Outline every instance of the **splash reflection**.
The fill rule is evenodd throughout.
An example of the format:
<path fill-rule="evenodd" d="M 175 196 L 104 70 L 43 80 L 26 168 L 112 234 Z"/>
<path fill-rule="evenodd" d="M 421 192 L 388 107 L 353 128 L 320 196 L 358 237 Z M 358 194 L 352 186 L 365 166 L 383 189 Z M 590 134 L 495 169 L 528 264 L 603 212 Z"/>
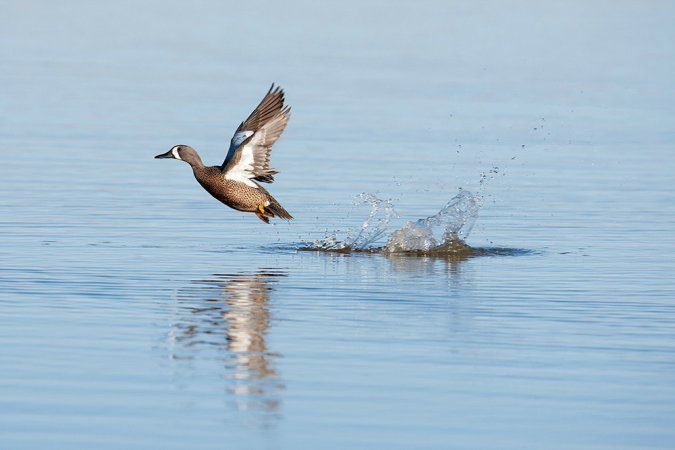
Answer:
<path fill-rule="evenodd" d="M 262 270 L 255 274 L 214 274 L 213 278 L 194 280 L 190 287 L 179 290 L 177 297 L 177 313 L 170 332 L 170 358 L 187 360 L 202 359 L 204 353 L 211 355 L 224 362 L 224 376 L 227 381 L 226 389 L 238 410 L 260 410 L 272 413 L 277 412 L 280 402 L 279 395 L 283 387 L 279 374 L 275 367 L 275 360 L 279 355 L 269 351 L 267 347 L 266 338 L 271 319 L 268 302 L 275 280 L 286 275 L 282 272 L 271 270 Z"/>
<path fill-rule="evenodd" d="M 453 279 L 461 276 L 461 263 L 469 258 L 469 256 L 447 257 L 422 256 L 394 253 L 387 253 L 385 255 L 391 270 L 396 273 L 422 274 L 431 277 L 440 275 L 445 273 Z"/>

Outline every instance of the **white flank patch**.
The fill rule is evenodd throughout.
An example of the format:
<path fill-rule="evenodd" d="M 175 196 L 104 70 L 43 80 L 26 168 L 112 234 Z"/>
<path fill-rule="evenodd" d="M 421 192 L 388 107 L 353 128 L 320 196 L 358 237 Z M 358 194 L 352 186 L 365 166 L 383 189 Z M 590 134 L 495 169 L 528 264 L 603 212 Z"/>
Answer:
<path fill-rule="evenodd" d="M 224 179 L 240 182 L 246 184 L 246 185 L 257 189 L 259 186 L 250 179 L 245 176 L 241 175 L 242 174 L 233 173 L 233 171 L 229 171 L 225 174 Z"/>

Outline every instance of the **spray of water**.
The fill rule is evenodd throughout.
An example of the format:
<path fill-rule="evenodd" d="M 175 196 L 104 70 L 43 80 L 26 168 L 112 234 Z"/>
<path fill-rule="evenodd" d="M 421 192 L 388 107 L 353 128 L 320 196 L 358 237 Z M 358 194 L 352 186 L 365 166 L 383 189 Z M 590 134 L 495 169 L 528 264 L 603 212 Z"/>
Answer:
<path fill-rule="evenodd" d="M 407 222 L 399 229 L 391 233 L 383 250 L 388 253 L 413 252 L 452 252 L 464 249 L 467 245 L 463 242 L 468 236 L 475 222 L 480 205 L 479 197 L 468 191 L 462 190 L 445 205 L 440 211 L 433 215 L 413 222 Z"/>
<path fill-rule="evenodd" d="M 356 205 L 369 207 L 368 216 L 360 226 L 349 230 L 346 237 L 342 239 L 335 233 L 313 242 L 304 248 L 308 250 L 339 251 L 343 252 L 358 251 L 379 251 L 387 253 L 439 254 L 461 252 L 469 248 L 464 242 L 473 227 L 480 205 L 479 197 L 468 191 L 462 190 L 439 211 L 434 215 L 415 221 L 406 222 L 402 227 L 390 233 L 384 247 L 374 247 L 373 244 L 386 234 L 390 221 L 396 215 L 391 201 L 381 199 L 370 193 L 364 193 L 357 196 Z"/>
<path fill-rule="evenodd" d="M 361 193 L 356 198 L 354 204 L 355 207 L 365 206 L 369 208 L 368 216 L 359 227 L 355 227 L 348 230 L 346 237 L 341 240 L 336 233 L 330 234 L 319 240 L 312 242 L 308 247 L 309 249 L 335 251 L 342 251 L 363 250 L 378 240 L 386 232 L 389 223 L 391 219 L 395 214 L 391 200 L 383 200 L 370 193 Z"/>

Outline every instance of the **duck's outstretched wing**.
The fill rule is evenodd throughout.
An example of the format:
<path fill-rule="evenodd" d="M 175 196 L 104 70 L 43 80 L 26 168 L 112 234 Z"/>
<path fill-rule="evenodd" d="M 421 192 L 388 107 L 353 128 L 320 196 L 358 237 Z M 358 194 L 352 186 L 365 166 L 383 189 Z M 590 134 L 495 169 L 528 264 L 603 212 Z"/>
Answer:
<path fill-rule="evenodd" d="M 271 148 L 282 133 L 290 117 L 290 107 L 284 105 L 284 91 L 273 84 L 269 91 L 251 114 L 238 128 L 231 141 L 229 150 L 222 167 L 223 172 L 227 178 L 244 180 L 253 185 L 249 180 L 254 180 L 271 183 L 277 171 L 269 166 Z"/>

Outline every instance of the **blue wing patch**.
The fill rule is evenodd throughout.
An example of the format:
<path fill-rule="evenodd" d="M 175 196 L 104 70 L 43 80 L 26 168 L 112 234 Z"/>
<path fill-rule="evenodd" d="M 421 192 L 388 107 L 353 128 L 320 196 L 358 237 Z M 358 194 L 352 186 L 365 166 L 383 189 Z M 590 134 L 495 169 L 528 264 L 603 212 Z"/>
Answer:
<path fill-rule="evenodd" d="M 252 131 L 241 131 L 235 133 L 231 140 L 230 146 L 224 162 L 223 166 L 229 162 L 233 156 L 236 149 L 247 139 L 255 133 Z"/>

